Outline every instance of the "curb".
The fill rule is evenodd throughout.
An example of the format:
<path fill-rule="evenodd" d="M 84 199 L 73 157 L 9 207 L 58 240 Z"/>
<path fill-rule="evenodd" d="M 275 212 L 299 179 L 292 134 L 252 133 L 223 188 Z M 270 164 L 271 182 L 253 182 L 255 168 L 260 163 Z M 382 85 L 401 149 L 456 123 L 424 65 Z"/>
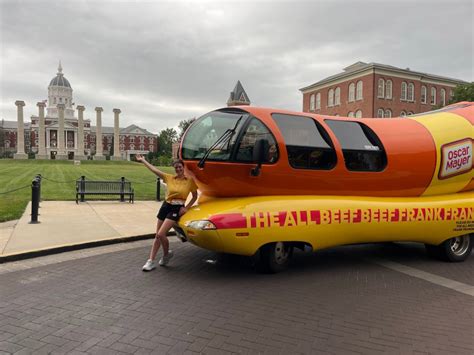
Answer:
<path fill-rule="evenodd" d="M 46 249 L 15 254 L 4 256 L 0 256 L 0 264 L 43 256 L 84 249 L 87 249 L 102 246 L 123 243 L 133 242 L 141 240 L 152 239 L 155 237 L 155 233 L 149 234 L 135 236 L 125 237 L 120 237 L 112 239 L 94 241 L 77 244 L 68 245 Z M 177 235 L 173 232 L 166 234 L 169 236 L 174 236 Z"/>

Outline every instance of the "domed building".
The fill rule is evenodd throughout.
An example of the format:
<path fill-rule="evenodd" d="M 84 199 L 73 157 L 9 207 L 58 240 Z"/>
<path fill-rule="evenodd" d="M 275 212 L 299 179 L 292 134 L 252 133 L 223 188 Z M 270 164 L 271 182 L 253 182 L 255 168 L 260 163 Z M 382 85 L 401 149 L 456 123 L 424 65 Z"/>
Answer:
<path fill-rule="evenodd" d="M 65 76 L 60 61 L 56 75 L 50 82 L 48 88 L 48 99 L 43 101 L 46 111 L 44 119 L 44 150 L 41 152 L 40 141 L 40 117 L 35 115 L 31 116 L 31 123 L 24 122 L 24 153 L 29 154 L 34 153 L 37 159 L 103 159 L 113 156 L 129 160 L 134 154 L 144 154 L 157 151 L 157 135 L 133 124 L 124 128 L 119 128 L 119 154 L 114 153 L 114 127 L 100 125 L 99 134 L 96 126 L 91 125 L 91 120 L 83 117 L 82 123 L 83 140 L 78 135 L 81 130 L 76 112 L 79 107 L 86 114 L 95 116 L 94 123 L 96 123 L 99 113 L 93 108 L 86 110 L 81 106 L 75 107 L 72 86 Z M 2 133 L 1 152 L 3 156 L 9 156 L 18 151 L 17 147 L 18 133 L 18 121 L 9 121 L 1 120 L 0 127 Z M 60 146 L 59 135 L 60 130 L 64 130 L 64 146 Z M 58 106 L 64 108 L 64 120 L 61 127 L 60 112 Z M 102 136 L 102 150 L 97 144 L 97 133 Z M 120 113 L 120 110 L 114 110 L 112 115 Z M 102 122 L 102 116 L 108 113 L 100 113 L 100 119 Z M 83 147 L 79 147 L 79 141 L 83 141 Z"/>

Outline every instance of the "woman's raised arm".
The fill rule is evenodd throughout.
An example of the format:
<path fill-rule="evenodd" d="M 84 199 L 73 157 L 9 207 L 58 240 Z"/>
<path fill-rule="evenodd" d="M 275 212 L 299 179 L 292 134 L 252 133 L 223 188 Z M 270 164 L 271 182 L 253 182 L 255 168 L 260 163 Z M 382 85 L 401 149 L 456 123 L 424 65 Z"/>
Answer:
<path fill-rule="evenodd" d="M 146 161 L 145 157 L 140 154 L 137 154 L 135 157 L 136 161 L 143 163 L 147 168 L 162 179 L 164 179 L 164 176 L 166 174 L 151 164 L 147 161 Z"/>

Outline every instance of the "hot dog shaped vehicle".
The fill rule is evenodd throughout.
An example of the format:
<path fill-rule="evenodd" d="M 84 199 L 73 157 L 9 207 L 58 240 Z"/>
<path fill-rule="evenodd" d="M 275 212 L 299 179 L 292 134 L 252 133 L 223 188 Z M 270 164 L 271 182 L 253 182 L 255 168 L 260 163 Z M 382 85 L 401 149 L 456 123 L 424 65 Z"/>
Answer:
<path fill-rule="evenodd" d="M 373 119 L 344 118 L 255 107 L 231 107 L 210 112 L 196 120 L 186 132 L 180 148 L 180 156 L 185 162 L 188 173 L 194 177 L 202 194 L 198 205 L 183 216 L 179 223 L 182 234 L 195 245 L 214 251 L 246 255 L 260 254 L 260 267 L 269 271 L 278 271 L 286 267 L 294 247 L 310 246 L 314 250 L 346 244 L 391 241 L 410 241 L 424 243 L 429 254 L 451 261 L 462 261 L 468 257 L 472 249 L 471 236 L 474 231 L 473 129 L 474 119 L 474 103 L 463 102 L 434 111 L 405 118 Z"/>

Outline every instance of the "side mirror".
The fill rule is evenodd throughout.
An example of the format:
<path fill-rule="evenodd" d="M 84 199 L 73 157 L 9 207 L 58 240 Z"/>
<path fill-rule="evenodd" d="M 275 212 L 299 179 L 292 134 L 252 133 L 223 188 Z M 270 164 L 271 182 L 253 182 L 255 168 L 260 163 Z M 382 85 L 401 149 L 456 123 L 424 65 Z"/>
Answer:
<path fill-rule="evenodd" d="M 251 170 L 251 175 L 254 176 L 258 176 L 260 173 L 262 163 L 267 160 L 269 145 L 268 141 L 265 139 L 260 139 L 255 142 L 253 150 L 253 160 L 257 165 L 256 167 Z"/>

